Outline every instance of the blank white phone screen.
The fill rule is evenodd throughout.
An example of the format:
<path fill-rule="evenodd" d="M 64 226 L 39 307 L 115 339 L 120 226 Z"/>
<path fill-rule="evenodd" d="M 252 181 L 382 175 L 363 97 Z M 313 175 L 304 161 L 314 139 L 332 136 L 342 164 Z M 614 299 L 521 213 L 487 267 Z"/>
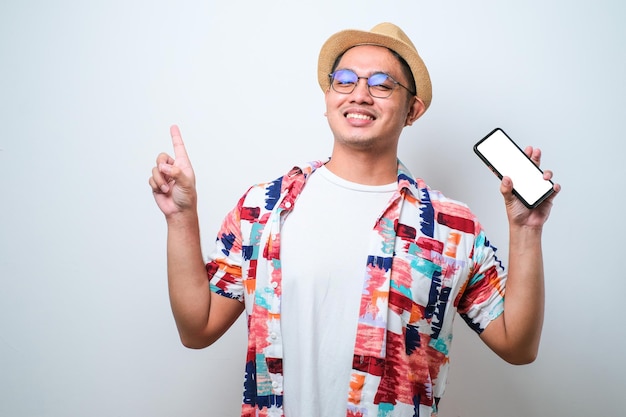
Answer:
<path fill-rule="evenodd" d="M 543 179 L 543 173 L 520 150 L 502 131 L 498 129 L 490 136 L 477 145 L 478 150 L 501 175 L 510 177 L 513 182 L 514 189 L 531 205 L 546 194 L 553 186 L 551 182 Z"/>

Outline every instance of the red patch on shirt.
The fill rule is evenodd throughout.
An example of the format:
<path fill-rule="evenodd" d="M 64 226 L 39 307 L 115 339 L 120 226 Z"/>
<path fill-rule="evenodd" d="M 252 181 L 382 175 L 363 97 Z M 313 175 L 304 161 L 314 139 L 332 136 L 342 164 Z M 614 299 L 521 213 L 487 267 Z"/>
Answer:
<path fill-rule="evenodd" d="M 472 220 L 460 217 L 450 215 L 442 213 L 438 213 L 437 222 L 441 224 L 449 227 L 453 229 L 461 231 L 467 233 L 474 233 L 474 223 Z"/>

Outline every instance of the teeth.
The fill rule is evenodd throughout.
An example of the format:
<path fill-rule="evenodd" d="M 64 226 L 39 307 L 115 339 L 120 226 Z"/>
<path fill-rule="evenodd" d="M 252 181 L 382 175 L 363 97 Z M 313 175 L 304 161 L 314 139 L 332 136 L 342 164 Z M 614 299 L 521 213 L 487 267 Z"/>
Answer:
<path fill-rule="evenodd" d="M 348 118 L 352 118 L 364 120 L 373 120 L 373 117 L 367 115 L 361 114 L 349 113 L 345 116 Z"/>

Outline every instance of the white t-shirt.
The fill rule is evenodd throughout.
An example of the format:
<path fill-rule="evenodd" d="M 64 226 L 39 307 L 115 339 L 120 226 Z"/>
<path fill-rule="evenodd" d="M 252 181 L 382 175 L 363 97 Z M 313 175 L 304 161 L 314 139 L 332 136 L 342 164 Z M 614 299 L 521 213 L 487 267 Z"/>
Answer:
<path fill-rule="evenodd" d="M 360 299 L 362 294 L 370 233 L 377 219 L 397 187 L 397 183 L 380 186 L 367 186 L 346 181 L 333 174 L 324 166 L 313 173 L 282 228 L 281 239 L 282 290 L 281 323 L 283 342 L 283 367 L 284 409 L 285 417 L 328 417 L 345 415 L 355 342 Z"/>

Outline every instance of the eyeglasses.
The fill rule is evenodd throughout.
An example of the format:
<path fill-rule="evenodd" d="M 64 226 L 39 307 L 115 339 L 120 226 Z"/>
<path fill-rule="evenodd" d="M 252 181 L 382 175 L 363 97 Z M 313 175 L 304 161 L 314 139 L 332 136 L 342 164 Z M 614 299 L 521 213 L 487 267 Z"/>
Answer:
<path fill-rule="evenodd" d="M 380 72 L 374 73 L 368 77 L 359 77 L 354 71 L 347 69 L 341 69 L 329 74 L 330 84 L 333 90 L 342 94 L 349 94 L 353 92 L 360 79 L 366 79 L 368 91 L 371 96 L 377 98 L 388 98 L 398 85 L 404 88 L 413 95 L 417 95 L 407 87 L 401 84 L 386 73 Z"/>

